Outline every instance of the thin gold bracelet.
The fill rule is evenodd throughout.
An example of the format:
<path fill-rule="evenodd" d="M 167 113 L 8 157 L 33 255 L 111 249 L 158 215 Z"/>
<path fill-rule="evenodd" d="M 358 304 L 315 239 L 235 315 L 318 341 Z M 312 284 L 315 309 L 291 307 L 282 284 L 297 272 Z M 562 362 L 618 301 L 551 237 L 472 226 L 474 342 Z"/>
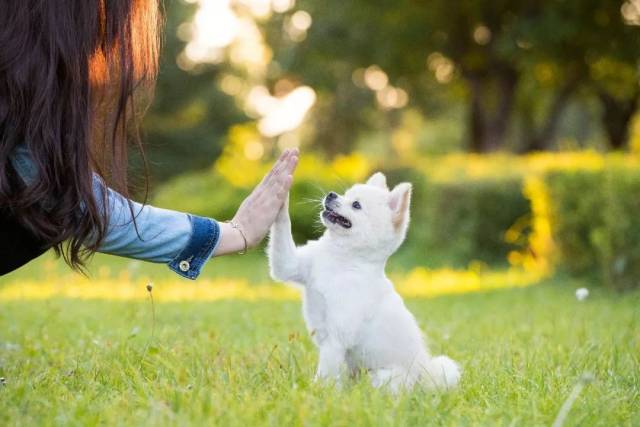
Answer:
<path fill-rule="evenodd" d="M 242 251 L 238 252 L 238 254 L 243 255 L 247 253 L 248 246 L 246 237 L 244 233 L 239 224 L 238 224 L 232 220 L 228 221 L 228 222 L 231 226 L 233 228 L 239 231 L 243 239 L 244 244 L 244 248 Z"/>

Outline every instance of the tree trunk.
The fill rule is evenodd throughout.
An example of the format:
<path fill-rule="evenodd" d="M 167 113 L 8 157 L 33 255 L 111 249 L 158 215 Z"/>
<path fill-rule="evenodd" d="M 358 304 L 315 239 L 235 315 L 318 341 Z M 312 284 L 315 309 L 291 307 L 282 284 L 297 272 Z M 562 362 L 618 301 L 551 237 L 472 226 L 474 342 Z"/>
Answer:
<path fill-rule="evenodd" d="M 511 119 L 511 114 L 515 98 L 515 91 L 518 80 L 517 71 L 509 67 L 503 66 L 496 71 L 494 70 L 490 73 L 468 73 L 466 77 L 469 85 L 470 95 L 469 129 L 470 135 L 470 152 L 485 152 L 497 150 L 504 145 L 506 135 Z"/>
<path fill-rule="evenodd" d="M 470 94 L 471 98 L 470 103 L 470 121 L 469 125 L 470 137 L 470 151 L 478 153 L 485 151 L 484 129 L 485 125 L 485 119 L 481 101 L 482 95 L 482 89 L 480 79 L 469 78 Z"/>
<path fill-rule="evenodd" d="M 533 124 L 533 120 L 528 121 L 530 122 L 529 134 L 525 136 L 525 141 L 524 152 L 541 151 L 546 150 L 550 148 L 552 144 L 563 112 L 571 96 L 576 89 L 577 85 L 575 80 L 571 80 L 564 85 L 556 94 L 550 106 L 542 126 L 537 130 Z"/>
<path fill-rule="evenodd" d="M 621 150 L 626 146 L 629 135 L 628 130 L 630 122 L 637 108 L 638 101 L 640 97 L 640 90 L 637 90 L 630 99 L 620 100 L 609 94 L 603 91 L 598 91 L 598 96 L 603 109 L 602 116 L 602 123 L 607 136 L 610 148 L 614 150 Z"/>
<path fill-rule="evenodd" d="M 353 104 L 352 94 L 342 83 L 337 88 L 335 97 L 331 100 L 323 99 L 319 99 L 316 106 L 317 116 L 319 119 L 314 138 L 314 142 L 330 159 L 340 154 L 346 154 L 352 152 L 356 140 L 359 127 L 363 125 L 359 114 L 360 108 Z"/>

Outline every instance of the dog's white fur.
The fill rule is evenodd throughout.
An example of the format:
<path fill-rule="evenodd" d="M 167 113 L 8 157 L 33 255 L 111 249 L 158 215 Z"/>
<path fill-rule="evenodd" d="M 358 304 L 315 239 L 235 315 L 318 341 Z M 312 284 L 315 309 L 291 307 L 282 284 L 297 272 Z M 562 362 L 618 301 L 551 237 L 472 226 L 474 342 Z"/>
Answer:
<path fill-rule="evenodd" d="M 449 388 L 456 385 L 460 377 L 460 369 L 454 361 L 445 356 L 431 357 L 416 321 L 385 274 L 385 263 L 403 242 L 408 227 L 411 184 L 402 182 L 389 192 L 384 174 L 376 173 L 364 184 L 356 184 L 343 195 L 331 200 L 324 199 L 325 210 L 328 203 L 334 212 L 350 221 L 352 227 L 346 228 L 320 215 L 326 230 L 320 239 L 299 247 L 293 242 L 287 203 L 282 209 L 272 227 L 268 252 L 273 280 L 298 283 L 303 287 L 303 312 L 307 327 L 320 352 L 316 378 L 339 380 L 345 375 L 355 375 L 362 369 L 368 371 L 374 386 L 388 386 L 394 392 L 420 384 L 432 388 Z M 353 207 L 354 200 L 360 203 L 360 210 Z"/>

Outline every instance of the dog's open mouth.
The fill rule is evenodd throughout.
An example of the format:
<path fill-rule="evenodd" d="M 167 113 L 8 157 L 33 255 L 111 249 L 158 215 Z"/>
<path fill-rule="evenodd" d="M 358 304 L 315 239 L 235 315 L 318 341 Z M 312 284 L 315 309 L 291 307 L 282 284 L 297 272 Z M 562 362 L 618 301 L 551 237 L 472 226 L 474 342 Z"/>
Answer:
<path fill-rule="evenodd" d="M 323 218 L 332 223 L 337 224 L 341 226 L 346 229 L 351 228 L 352 224 L 350 220 L 340 215 L 333 210 L 325 206 L 325 210 L 322 213 Z"/>

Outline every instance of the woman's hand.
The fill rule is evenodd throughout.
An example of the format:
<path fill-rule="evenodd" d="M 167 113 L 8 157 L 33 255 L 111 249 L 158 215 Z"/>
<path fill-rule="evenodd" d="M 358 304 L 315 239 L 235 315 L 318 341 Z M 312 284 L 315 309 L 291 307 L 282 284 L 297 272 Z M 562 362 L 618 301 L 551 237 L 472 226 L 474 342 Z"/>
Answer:
<path fill-rule="evenodd" d="M 285 201 L 292 182 L 292 175 L 297 165 L 298 159 L 298 149 L 284 151 L 273 167 L 248 197 L 243 201 L 233 219 L 240 228 L 246 239 L 247 247 L 251 248 L 257 246 L 266 235 Z M 217 256 L 242 251 L 246 246 L 240 230 L 235 229 L 228 223 L 220 223 L 222 234 L 221 240 L 215 254 Z"/>

